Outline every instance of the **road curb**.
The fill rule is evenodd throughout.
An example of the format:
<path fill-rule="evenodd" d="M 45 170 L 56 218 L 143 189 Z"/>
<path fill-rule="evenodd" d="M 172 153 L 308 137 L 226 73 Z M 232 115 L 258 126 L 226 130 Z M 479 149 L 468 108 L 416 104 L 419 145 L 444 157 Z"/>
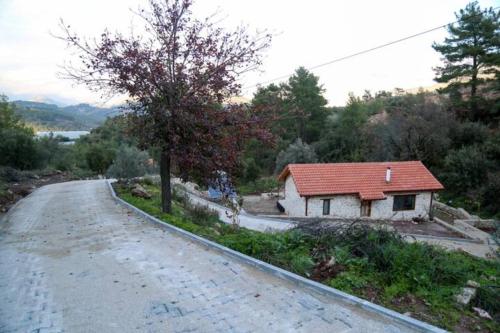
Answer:
<path fill-rule="evenodd" d="M 113 198 L 116 202 L 126 207 L 145 219 L 156 224 L 162 228 L 175 233 L 183 237 L 201 244 L 224 254 L 241 262 L 271 274 L 275 276 L 306 288 L 327 297 L 332 297 L 352 305 L 383 316 L 388 319 L 394 320 L 403 325 L 421 332 L 429 332 L 442 333 L 447 331 L 426 323 L 404 315 L 386 308 L 319 283 L 256 259 L 218 244 L 160 220 L 150 215 L 125 201 L 117 196 L 109 180 L 106 182 Z"/>
<path fill-rule="evenodd" d="M 422 238 L 426 239 L 439 240 L 450 241 L 467 243 L 474 244 L 485 244 L 481 241 L 476 239 L 461 238 L 451 237 L 445 237 L 428 235 L 416 234 L 404 234 L 402 235 L 418 239 L 422 239 Z"/>

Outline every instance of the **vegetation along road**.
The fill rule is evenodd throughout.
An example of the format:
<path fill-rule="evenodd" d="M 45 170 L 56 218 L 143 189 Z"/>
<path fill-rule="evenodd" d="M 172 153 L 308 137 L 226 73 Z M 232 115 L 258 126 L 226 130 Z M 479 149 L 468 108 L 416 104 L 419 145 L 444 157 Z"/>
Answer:
<path fill-rule="evenodd" d="M 104 180 L 61 183 L 42 187 L 20 202 L 2 219 L 0 230 L 0 332 L 127 332 L 134 331 L 163 332 L 249 332 L 253 331 L 356 332 L 405 332 L 409 330 L 380 316 L 316 294 L 256 269 L 242 264 L 208 248 L 188 241 L 140 219 L 114 202 Z"/>

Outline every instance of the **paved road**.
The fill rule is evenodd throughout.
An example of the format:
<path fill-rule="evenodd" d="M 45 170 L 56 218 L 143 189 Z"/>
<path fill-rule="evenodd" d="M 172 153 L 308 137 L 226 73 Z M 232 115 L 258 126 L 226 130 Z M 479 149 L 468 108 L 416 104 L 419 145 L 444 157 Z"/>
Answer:
<path fill-rule="evenodd" d="M 239 263 L 212 250 L 165 231 L 136 217 L 113 201 L 104 181 L 80 181 L 45 186 L 23 200 L 4 217 L 0 224 L 0 332 L 267 332 L 407 332 L 408 330 L 378 316 L 325 297 L 320 296 L 253 268 Z"/>
<path fill-rule="evenodd" d="M 284 231 L 295 227 L 295 224 L 287 221 L 254 215 L 244 212 L 240 212 L 238 220 L 239 220 L 239 225 L 248 229 L 264 232 L 265 231 Z M 186 194 L 192 203 L 204 206 L 208 206 L 209 208 L 218 212 L 220 220 L 226 223 L 233 223 L 230 217 L 232 213 L 230 210 L 223 206 L 212 202 L 192 193 L 186 192 Z"/>

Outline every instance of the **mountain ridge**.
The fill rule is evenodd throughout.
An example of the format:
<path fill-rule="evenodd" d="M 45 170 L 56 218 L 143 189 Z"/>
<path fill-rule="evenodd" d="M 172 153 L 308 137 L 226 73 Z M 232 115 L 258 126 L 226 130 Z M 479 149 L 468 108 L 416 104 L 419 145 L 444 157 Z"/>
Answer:
<path fill-rule="evenodd" d="M 84 103 L 66 106 L 61 107 L 55 104 L 41 102 L 21 100 L 16 100 L 11 103 L 15 106 L 15 113 L 19 116 L 29 125 L 36 129 L 47 130 L 90 130 L 102 124 L 109 117 L 117 116 L 121 111 L 120 107 L 99 107 Z"/>

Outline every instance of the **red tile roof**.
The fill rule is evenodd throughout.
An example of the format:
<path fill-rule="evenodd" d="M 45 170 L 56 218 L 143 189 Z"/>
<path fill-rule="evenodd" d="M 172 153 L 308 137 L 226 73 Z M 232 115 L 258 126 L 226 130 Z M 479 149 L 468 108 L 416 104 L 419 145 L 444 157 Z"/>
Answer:
<path fill-rule="evenodd" d="M 391 192 L 436 191 L 444 188 L 441 184 L 420 161 L 409 161 L 405 162 L 382 162 L 346 163 L 289 164 L 277 178 L 283 181 L 291 174 L 298 192 L 302 196 L 311 196 L 345 194 L 358 194 L 362 200 L 374 200 L 387 198 L 384 193 Z M 385 180 L 387 167 L 391 167 L 391 180 L 388 184 Z"/>

